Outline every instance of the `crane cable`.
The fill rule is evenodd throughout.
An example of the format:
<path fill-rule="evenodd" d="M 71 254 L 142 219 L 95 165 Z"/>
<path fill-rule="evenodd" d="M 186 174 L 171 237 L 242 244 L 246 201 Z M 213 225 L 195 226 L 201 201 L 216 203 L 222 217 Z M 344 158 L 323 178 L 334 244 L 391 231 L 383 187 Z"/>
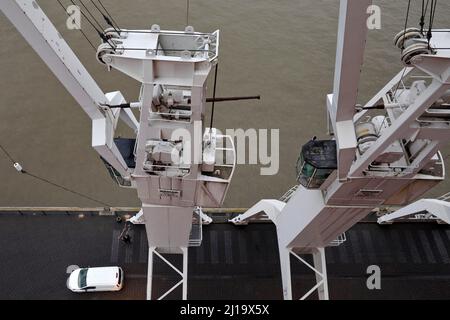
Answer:
<path fill-rule="evenodd" d="M 80 25 L 77 25 L 78 29 L 84 37 L 89 43 L 94 50 L 95 51 L 97 51 L 97 49 L 90 40 L 82 29 Z M 63 4 L 62 4 L 60 0 L 57 0 L 59 4 L 66 14 L 70 17 L 71 17 L 69 13 L 67 11 Z"/>
<path fill-rule="evenodd" d="M 408 0 L 408 4 L 407 9 L 405 23 L 404 30 L 404 34 L 401 49 L 401 55 L 402 55 L 405 48 L 404 46 L 406 38 L 406 36 L 405 38 L 406 32 L 409 16 L 411 4 L 411 0 Z"/>
<path fill-rule="evenodd" d="M 421 17 L 419 25 L 420 25 L 420 31 L 422 35 L 424 35 L 423 30 L 424 32 L 425 20 L 426 14 L 428 10 L 429 2 L 429 0 L 427 0 L 426 5 L 425 4 L 425 0 L 422 0 Z"/>
<path fill-rule="evenodd" d="M 117 29 L 113 22 L 112 18 L 107 10 L 105 8 L 106 12 L 106 16 L 105 14 L 94 1 L 95 0 L 91 0 L 91 2 L 93 5 L 103 17 L 103 18 L 107 24 L 113 28 L 115 32 L 116 32 L 120 35 L 120 29 L 117 25 Z M 100 1 L 99 3 L 102 5 L 103 9 L 104 8 Z"/>
<path fill-rule="evenodd" d="M 74 1 L 75 0 L 70 0 L 71 3 L 76 6 L 80 8 L 80 12 L 83 16 L 97 33 L 101 39 L 109 44 L 114 51 L 116 48 L 116 47 L 113 42 L 112 44 L 110 41 L 111 40 L 107 38 L 102 29 L 102 27 L 96 19 L 94 17 L 95 22 L 100 26 L 100 29 L 98 29 L 95 25 L 84 12 Z M 87 11 L 90 16 L 93 16 L 88 9 L 83 3 L 81 0 L 79 0 L 80 2 Z"/>
<path fill-rule="evenodd" d="M 404 34 L 402 42 L 401 51 L 401 57 L 403 54 L 403 52 L 405 48 L 404 46 L 405 42 L 405 38 L 409 17 L 410 10 L 411 4 L 411 0 L 408 0 L 408 3 L 406 15 L 404 29 Z M 395 98 L 397 92 L 402 82 L 406 72 L 407 68 L 405 67 L 402 74 L 400 79 L 398 83 L 397 84 L 396 88 L 393 93 L 393 97 Z"/>
<path fill-rule="evenodd" d="M 186 26 L 189 26 L 189 20 L 190 4 L 190 0 L 186 0 Z"/>
<path fill-rule="evenodd" d="M 112 23 L 114 23 L 119 30 L 121 29 L 115 20 L 104 5 L 103 4 L 101 1 L 102 0 L 98 0 L 98 1 L 102 8 L 103 8 L 110 19 Z"/>
<path fill-rule="evenodd" d="M 82 6 L 87 12 L 89 15 L 97 25 L 98 26 L 100 30 L 101 30 L 105 29 L 103 27 L 91 12 L 83 2 L 82 0 L 78 0 Z"/>
<path fill-rule="evenodd" d="M 65 191 L 76 195 L 102 205 L 106 207 L 110 207 L 112 206 L 100 200 L 98 200 L 80 192 L 74 190 L 66 187 L 57 183 L 24 170 L 20 164 L 16 161 L 14 159 L 11 155 L 1 143 L 0 148 L 5 155 L 19 173 L 26 175 L 34 179 L 48 184 Z"/>
<path fill-rule="evenodd" d="M 431 42 L 432 36 L 432 30 L 434 22 L 436 9 L 438 0 L 431 0 L 430 13 L 430 19 L 428 33 L 427 31 L 428 48 L 431 49 L 430 40 Z"/>
<path fill-rule="evenodd" d="M 408 3 L 406 15 L 404 29 L 404 36 L 402 42 L 401 53 L 401 57 L 403 54 L 403 52 L 405 48 L 404 46 L 405 42 L 405 38 L 409 17 L 411 4 L 411 0 L 408 0 Z M 403 70 L 403 72 L 399 81 L 393 93 L 393 97 L 395 98 L 397 92 L 402 82 L 406 72 L 407 68 L 405 67 Z M 422 13 L 423 11 L 423 2 L 422 4 Z M 427 8 L 428 6 L 428 1 L 430 0 L 427 0 Z"/>

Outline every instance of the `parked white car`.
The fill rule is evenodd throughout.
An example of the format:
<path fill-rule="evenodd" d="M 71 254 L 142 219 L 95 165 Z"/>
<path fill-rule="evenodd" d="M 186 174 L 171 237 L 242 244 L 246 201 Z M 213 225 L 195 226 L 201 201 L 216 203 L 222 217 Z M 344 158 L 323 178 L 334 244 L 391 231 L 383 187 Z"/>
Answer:
<path fill-rule="evenodd" d="M 122 268 L 118 267 L 98 267 L 94 268 L 82 268 L 74 270 L 70 275 L 67 281 L 67 288 L 74 292 L 89 292 L 112 291 L 117 291 L 122 290 L 124 274 Z"/>

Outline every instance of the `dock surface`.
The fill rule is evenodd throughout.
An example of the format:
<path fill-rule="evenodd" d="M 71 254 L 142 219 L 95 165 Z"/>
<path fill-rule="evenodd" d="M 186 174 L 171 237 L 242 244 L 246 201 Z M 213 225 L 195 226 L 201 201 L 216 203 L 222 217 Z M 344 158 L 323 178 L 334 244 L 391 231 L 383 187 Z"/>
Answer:
<path fill-rule="evenodd" d="M 116 222 L 115 217 L 88 213 L 84 214 L 39 214 L 11 212 L 0 214 L 0 299 L 145 299 L 148 247 L 144 226 L 133 226 L 131 232 L 132 242 L 127 244 L 117 239 L 125 224 Z M 383 226 L 367 222 L 358 224 L 347 232 L 347 241 L 339 247 L 326 248 L 330 299 L 450 299 L 450 226 L 433 223 L 401 223 Z M 282 299 L 281 281 L 275 227 L 269 223 L 256 223 L 238 227 L 230 224 L 218 223 L 204 227 L 203 243 L 201 247 L 189 248 L 189 278 L 188 299 L 216 299 L 227 300 L 250 299 Z M 122 291 L 114 293 L 98 293 L 76 294 L 66 289 L 67 269 L 73 266 L 88 267 L 118 265 L 125 270 L 125 285 Z M 298 298 L 308 291 L 314 283 L 314 275 L 305 267 L 292 260 L 294 296 Z M 180 279 L 155 259 L 154 290 L 168 289 Z M 381 269 L 381 290 L 369 290 L 366 285 L 367 275 L 366 270 L 369 265 L 378 265 Z M 169 298 L 178 296 L 176 291 Z"/>

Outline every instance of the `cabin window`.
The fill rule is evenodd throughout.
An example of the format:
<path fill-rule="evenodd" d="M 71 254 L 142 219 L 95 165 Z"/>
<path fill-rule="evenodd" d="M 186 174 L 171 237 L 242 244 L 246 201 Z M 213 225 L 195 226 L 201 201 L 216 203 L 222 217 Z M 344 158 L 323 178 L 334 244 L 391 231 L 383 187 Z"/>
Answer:
<path fill-rule="evenodd" d="M 312 140 L 303 146 L 297 164 L 297 179 L 300 184 L 309 189 L 315 189 L 319 188 L 337 167 L 336 144 L 334 140 L 328 140 L 322 141 Z"/>
<path fill-rule="evenodd" d="M 85 269 L 81 269 L 79 275 L 78 280 L 78 284 L 79 288 L 85 288 L 87 285 L 87 275 L 88 269 L 84 268 Z"/>

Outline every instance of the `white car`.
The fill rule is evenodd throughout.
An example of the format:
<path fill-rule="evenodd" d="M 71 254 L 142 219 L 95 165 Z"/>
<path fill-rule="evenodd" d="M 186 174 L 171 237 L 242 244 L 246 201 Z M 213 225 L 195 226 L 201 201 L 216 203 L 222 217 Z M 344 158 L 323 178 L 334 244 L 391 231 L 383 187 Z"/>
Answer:
<path fill-rule="evenodd" d="M 117 291 L 122 290 L 124 274 L 122 268 L 118 267 L 98 267 L 94 268 L 82 268 L 74 270 L 70 275 L 67 281 L 67 288 L 74 292 L 89 292 L 112 291 Z"/>

